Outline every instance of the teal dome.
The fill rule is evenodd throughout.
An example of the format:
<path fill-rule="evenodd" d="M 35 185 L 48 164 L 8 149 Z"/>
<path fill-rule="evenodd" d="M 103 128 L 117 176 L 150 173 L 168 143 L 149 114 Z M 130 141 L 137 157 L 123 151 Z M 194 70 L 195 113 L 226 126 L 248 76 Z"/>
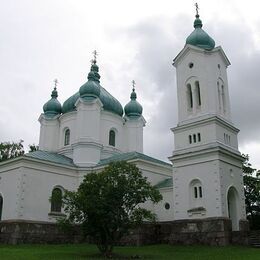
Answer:
<path fill-rule="evenodd" d="M 63 105 L 62 113 L 66 113 L 68 112 L 75 111 L 76 109 L 75 104 L 79 97 L 86 99 L 98 97 L 102 103 L 103 105 L 103 110 L 108 111 L 118 115 L 121 116 L 123 115 L 123 110 L 122 106 L 119 101 L 115 98 L 104 88 L 100 85 L 100 76 L 98 72 L 99 70 L 98 66 L 97 66 L 96 62 L 94 62 L 91 67 L 91 72 L 90 72 L 88 77 L 90 77 L 89 81 L 82 86 L 79 91 L 65 101 Z"/>
<path fill-rule="evenodd" d="M 96 84 L 95 79 L 95 75 L 94 71 L 91 70 L 88 75 L 88 80 L 85 84 L 80 87 L 79 93 L 81 98 L 90 100 L 99 97 L 100 93 L 100 88 L 99 84 Z"/>
<path fill-rule="evenodd" d="M 52 117 L 57 116 L 55 115 L 61 114 L 62 110 L 61 104 L 60 103 L 57 99 L 58 95 L 56 88 L 56 86 L 52 92 L 51 97 L 51 99 L 49 101 L 45 103 L 43 107 L 44 115 L 51 118 Z"/>
<path fill-rule="evenodd" d="M 194 31 L 188 36 L 186 40 L 186 44 L 189 44 L 207 50 L 212 50 L 215 46 L 215 42 L 202 28 L 202 22 L 199 18 L 199 17 L 198 13 L 194 22 Z"/>
<path fill-rule="evenodd" d="M 142 115 L 142 111 L 143 109 L 140 103 L 136 101 L 137 96 L 134 87 L 130 97 L 131 99 L 129 103 L 124 107 L 125 115 L 131 118 L 137 118 L 141 116 Z"/>
<path fill-rule="evenodd" d="M 68 112 L 75 111 L 76 109 L 75 104 L 78 99 L 79 99 L 80 95 L 80 93 L 78 92 L 76 93 L 65 101 L 63 104 L 62 108 L 62 112 L 63 114 Z"/>

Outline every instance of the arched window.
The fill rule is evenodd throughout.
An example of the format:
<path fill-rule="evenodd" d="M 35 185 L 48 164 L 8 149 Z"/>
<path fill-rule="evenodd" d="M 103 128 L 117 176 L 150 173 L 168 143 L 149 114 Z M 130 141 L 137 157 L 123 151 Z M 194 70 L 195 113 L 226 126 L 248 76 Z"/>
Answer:
<path fill-rule="evenodd" d="M 225 95 L 225 89 L 223 84 L 221 87 L 222 105 L 223 103 L 223 112 L 225 115 L 226 110 L 226 106 Z"/>
<path fill-rule="evenodd" d="M 65 130 L 64 139 L 64 144 L 65 146 L 70 144 L 70 130 L 68 129 Z"/>
<path fill-rule="evenodd" d="M 189 84 L 187 84 L 187 95 L 188 109 L 192 109 L 193 107 L 193 101 L 192 92 L 191 85 Z"/>
<path fill-rule="evenodd" d="M 0 193 L 0 222 L 2 220 L 2 216 L 3 204 L 3 198 Z"/>
<path fill-rule="evenodd" d="M 219 109 L 220 113 L 222 108 L 221 101 L 221 92 L 219 82 L 217 82 L 217 85 L 218 97 Z"/>
<path fill-rule="evenodd" d="M 109 135 L 109 145 L 114 146 L 115 146 L 115 139 L 116 135 L 114 130 L 110 130 Z"/>
<path fill-rule="evenodd" d="M 193 208 L 202 207 L 203 205 L 203 197 L 204 197 L 202 184 L 200 180 L 196 179 L 195 179 L 190 182 L 189 190 L 190 188 L 190 207 Z"/>
<path fill-rule="evenodd" d="M 51 212 L 61 212 L 62 206 L 62 190 L 59 188 L 57 187 L 53 189 L 51 197 Z"/>
<path fill-rule="evenodd" d="M 198 107 L 201 106 L 201 97 L 200 90 L 200 86 L 198 81 L 196 81 L 195 84 L 196 95 L 197 101 L 197 105 Z"/>
<path fill-rule="evenodd" d="M 195 183 L 193 183 L 193 196 L 195 199 L 202 198 L 202 187 L 200 182 L 198 181 Z"/>

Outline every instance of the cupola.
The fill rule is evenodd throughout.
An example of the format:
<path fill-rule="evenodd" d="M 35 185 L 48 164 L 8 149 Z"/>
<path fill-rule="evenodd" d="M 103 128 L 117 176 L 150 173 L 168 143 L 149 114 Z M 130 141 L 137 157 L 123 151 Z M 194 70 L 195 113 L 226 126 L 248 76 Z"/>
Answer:
<path fill-rule="evenodd" d="M 196 5 L 196 18 L 194 22 L 194 31 L 188 36 L 186 40 L 186 44 L 188 44 L 207 50 L 212 50 L 215 46 L 215 42 L 202 28 L 203 25 L 199 15 L 198 12 L 198 8 Z"/>
<path fill-rule="evenodd" d="M 44 115 L 47 117 L 51 118 L 57 115 L 61 114 L 62 110 L 62 107 L 60 103 L 57 99 L 58 95 L 57 88 L 56 89 L 57 80 L 55 80 L 55 86 L 53 92 L 52 90 L 51 99 L 47 102 L 45 103 L 43 107 Z"/>
<path fill-rule="evenodd" d="M 94 54 L 94 58 L 92 61 L 92 63 L 90 71 L 88 75 L 88 81 L 84 85 L 80 87 L 79 91 L 70 97 L 63 103 L 62 112 L 64 114 L 69 112 L 76 111 L 76 107 L 75 104 L 77 100 L 81 97 L 85 100 L 91 100 L 97 98 L 99 98 L 102 103 L 103 107 L 105 111 L 111 112 L 121 117 L 123 114 L 123 110 L 122 106 L 118 100 L 114 97 L 104 88 L 100 85 L 100 79 L 99 68 L 96 61 L 97 53 L 95 50 L 93 53 Z"/>
<path fill-rule="evenodd" d="M 138 101 L 136 101 L 137 96 L 135 90 L 135 81 L 133 81 L 133 87 L 132 92 L 130 98 L 131 100 L 127 103 L 125 107 L 124 106 L 125 115 L 130 118 L 138 118 L 142 115 L 142 111 L 143 109 L 141 105 Z"/>
<path fill-rule="evenodd" d="M 91 69 L 88 75 L 88 80 L 85 84 L 81 86 L 79 91 L 80 97 L 86 100 L 89 100 L 94 99 L 100 96 L 100 88 L 99 84 L 96 83 L 96 80 L 98 83 L 100 76 L 99 75 L 98 72 L 98 68 L 97 71 L 93 69 L 93 66 L 96 65 L 96 61 L 95 59 L 92 63 Z"/>

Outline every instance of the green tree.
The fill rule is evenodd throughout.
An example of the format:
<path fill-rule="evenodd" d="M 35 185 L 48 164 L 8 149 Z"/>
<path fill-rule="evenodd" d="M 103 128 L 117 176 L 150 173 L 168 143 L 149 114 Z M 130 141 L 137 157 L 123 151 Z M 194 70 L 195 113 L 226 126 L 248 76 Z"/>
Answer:
<path fill-rule="evenodd" d="M 20 156 L 24 154 L 23 140 L 21 140 L 17 143 L 13 142 L 1 142 L 0 145 L 0 162 L 10 159 Z"/>
<path fill-rule="evenodd" d="M 39 146 L 38 146 L 34 144 L 29 144 L 29 152 L 33 152 L 39 150 Z"/>
<path fill-rule="evenodd" d="M 244 180 L 244 184 L 245 200 L 247 217 L 249 221 L 251 230 L 252 229 L 259 229 L 260 227 L 260 184 L 259 173 L 260 172 L 255 169 L 251 167 L 253 166 L 249 163 L 249 156 L 247 155 L 243 155 L 244 159 L 243 166 Z"/>
<path fill-rule="evenodd" d="M 113 248 L 116 242 L 132 228 L 136 227 L 144 221 L 155 221 L 155 215 L 150 211 L 140 206 L 148 200 L 157 203 L 163 198 L 158 190 L 151 185 L 136 166 L 123 161 L 109 164 L 101 173 L 90 173 L 85 176 L 77 191 L 66 191 L 63 199 L 64 209 L 67 214 L 67 218 L 62 221 L 67 224 L 80 223 L 84 234 L 93 238 L 97 246 L 103 255 L 107 257 L 111 257 Z"/>

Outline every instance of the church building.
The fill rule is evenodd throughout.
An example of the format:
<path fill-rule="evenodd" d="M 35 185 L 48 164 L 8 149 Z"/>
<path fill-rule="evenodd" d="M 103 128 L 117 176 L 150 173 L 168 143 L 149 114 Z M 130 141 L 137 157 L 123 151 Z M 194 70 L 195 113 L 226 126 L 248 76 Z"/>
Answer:
<path fill-rule="evenodd" d="M 202 28 L 202 22 L 197 12 L 193 32 L 187 37 L 185 46 L 174 59 L 173 65 L 176 69 L 177 79 L 178 124 L 171 129 L 174 135 L 173 153 L 169 157 L 169 163 L 145 155 L 143 151 L 143 132 L 146 122 L 142 114 L 143 109 L 137 98 L 134 81 L 130 100 L 123 108 L 119 101 L 108 92 L 101 84 L 101 76 L 95 54 L 85 83 L 81 86 L 61 105 L 58 99 L 56 84 L 51 94 L 51 99 L 44 104 L 42 113 L 39 118 L 40 127 L 39 150 L 28 153 L 20 157 L 0 163 L 0 223 L 20 222 L 25 223 L 53 223 L 64 214 L 60 200 L 51 201 L 50 197 L 61 198 L 65 190 L 76 190 L 86 174 L 95 171 L 100 171 L 111 162 L 123 160 L 135 164 L 147 178 L 149 182 L 160 190 L 163 200 L 157 205 L 147 202 L 144 206 L 156 213 L 159 223 L 177 223 L 183 227 L 177 232 L 200 232 L 199 227 L 211 222 L 223 225 L 229 220 L 231 231 L 245 230 L 246 222 L 242 168 L 242 158 L 238 148 L 237 135 L 239 131 L 232 123 L 227 74 L 227 69 L 230 63 L 222 48 L 215 46 L 215 42 Z"/>

